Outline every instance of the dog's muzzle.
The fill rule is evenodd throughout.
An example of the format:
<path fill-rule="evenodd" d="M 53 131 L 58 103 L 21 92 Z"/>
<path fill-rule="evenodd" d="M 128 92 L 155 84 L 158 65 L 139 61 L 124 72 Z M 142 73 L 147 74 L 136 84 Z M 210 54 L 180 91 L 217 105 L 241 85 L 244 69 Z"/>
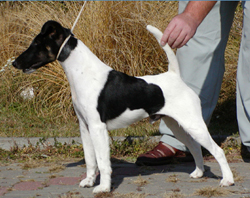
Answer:
<path fill-rule="evenodd" d="M 34 73 L 32 72 L 36 71 L 36 67 L 35 69 L 36 65 L 40 64 L 41 63 L 35 64 L 29 68 L 24 68 L 24 69 L 19 66 L 18 65 L 17 61 L 13 61 L 15 62 L 12 62 L 12 64 L 15 68 L 20 69 L 22 69 L 24 73 L 29 74 Z"/>

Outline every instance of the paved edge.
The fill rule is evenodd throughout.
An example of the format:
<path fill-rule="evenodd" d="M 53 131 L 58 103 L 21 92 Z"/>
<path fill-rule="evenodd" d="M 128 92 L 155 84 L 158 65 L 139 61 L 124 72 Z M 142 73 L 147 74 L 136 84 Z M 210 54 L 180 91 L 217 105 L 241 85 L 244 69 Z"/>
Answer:
<path fill-rule="evenodd" d="M 73 144 L 79 145 L 83 144 L 80 137 L 61 137 L 51 138 L 33 137 L 28 138 L 22 137 L 0 137 L 0 148 L 6 150 L 10 150 L 15 147 L 23 148 L 25 146 L 30 146 L 28 145 L 44 147 L 56 145 L 54 144 L 58 143 L 70 145 Z M 126 141 L 124 140 L 131 142 L 135 140 L 136 139 L 142 139 L 140 140 L 146 139 L 147 141 L 158 142 L 160 141 L 161 137 L 161 135 L 157 136 L 149 136 L 142 137 L 140 136 L 136 137 L 132 136 L 126 137 L 120 137 L 118 136 L 110 138 L 110 142 L 111 144 L 112 140 L 117 141 Z M 225 140 L 229 138 L 233 138 L 238 144 L 242 144 L 239 136 L 224 136 L 216 135 L 212 137 L 215 139 L 221 139 Z"/>
<path fill-rule="evenodd" d="M 52 138 L 32 137 L 28 138 L 24 137 L 0 137 L 0 148 L 4 150 L 10 150 L 15 147 L 23 148 L 23 147 L 31 145 L 34 146 L 38 146 L 42 148 L 44 147 L 56 145 L 58 143 L 70 145 L 74 144 L 79 145 L 83 144 L 80 137 L 60 137 Z M 112 142 L 112 140 L 117 141 L 123 141 L 127 140 L 127 141 L 131 142 L 136 139 L 145 139 L 149 138 L 152 142 L 155 142 L 160 141 L 161 136 L 153 136 L 149 137 L 114 137 L 110 138 L 110 142 Z"/>

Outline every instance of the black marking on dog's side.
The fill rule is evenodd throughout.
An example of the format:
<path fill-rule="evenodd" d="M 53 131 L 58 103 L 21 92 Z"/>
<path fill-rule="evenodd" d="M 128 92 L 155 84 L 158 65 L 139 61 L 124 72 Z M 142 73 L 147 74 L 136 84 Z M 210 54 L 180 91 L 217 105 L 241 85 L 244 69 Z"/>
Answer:
<path fill-rule="evenodd" d="M 107 81 L 98 99 L 98 104 L 97 109 L 100 115 L 101 121 L 104 122 L 115 118 L 122 114 L 127 108 L 131 110 L 143 109 L 150 115 L 151 115 L 157 112 L 163 107 L 165 102 L 164 97 L 162 91 L 159 86 L 152 84 L 148 84 L 145 80 L 130 76 L 120 72 L 113 70 L 109 73 Z"/>

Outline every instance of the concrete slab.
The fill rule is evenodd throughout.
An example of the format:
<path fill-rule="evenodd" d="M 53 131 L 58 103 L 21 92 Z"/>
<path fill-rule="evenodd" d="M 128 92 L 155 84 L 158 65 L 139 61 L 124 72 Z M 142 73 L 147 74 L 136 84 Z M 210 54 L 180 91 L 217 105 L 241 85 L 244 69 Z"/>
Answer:
<path fill-rule="evenodd" d="M 193 179 L 189 177 L 189 173 L 194 169 L 194 163 L 169 164 L 169 165 L 150 167 L 139 167 L 132 163 L 112 164 L 113 171 L 112 178 L 113 197 L 118 197 L 124 195 L 130 195 L 141 194 L 142 197 L 166 197 L 175 194 L 185 197 L 204 197 L 197 194 L 198 190 L 206 188 L 223 190 L 228 195 L 218 196 L 219 197 L 228 197 L 233 198 L 246 197 L 250 197 L 250 168 L 249 163 L 242 162 L 236 163 L 229 163 L 235 175 L 235 186 L 220 188 L 219 183 L 221 178 L 221 174 L 219 166 L 216 162 L 205 162 L 206 171 L 204 177 L 199 179 Z M 0 194 L 4 197 L 62 197 L 70 194 L 76 197 L 95 197 L 92 193 L 93 188 L 80 188 L 78 185 L 80 181 L 85 175 L 86 168 L 78 165 L 79 163 L 71 162 L 73 163 L 67 163 L 64 170 L 59 171 L 54 177 L 50 178 L 46 172 L 48 171 L 49 167 L 41 167 L 28 170 L 22 170 L 20 164 L 12 164 L 7 166 L 1 167 L 0 190 Z M 72 166 L 72 164 L 78 164 L 77 166 Z M 24 173 L 24 177 L 19 177 Z M 97 185 L 99 181 L 97 178 Z"/>

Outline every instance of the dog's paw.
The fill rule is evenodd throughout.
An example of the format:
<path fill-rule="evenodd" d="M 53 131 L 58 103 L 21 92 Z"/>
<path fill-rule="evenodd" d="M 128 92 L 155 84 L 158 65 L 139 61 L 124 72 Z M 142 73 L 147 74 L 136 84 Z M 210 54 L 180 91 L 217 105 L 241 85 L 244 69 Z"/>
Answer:
<path fill-rule="evenodd" d="M 102 184 L 98 185 L 98 186 L 94 188 L 93 193 L 95 194 L 103 192 L 110 192 L 111 188 L 109 185 L 100 185 Z"/>
<path fill-rule="evenodd" d="M 203 174 L 204 171 L 198 168 L 196 168 L 190 175 L 191 178 L 200 178 L 204 175 Z"/>
<path fill-rule="evenodd" d="M 92 187 L 94 185 L 95 179 L 96 178 L 89 177 L 88 179 L 88 177 L 84 179 L 80 182 L 79 186 L 82 187 Z"/>
<path fill-rule="evenodd" d="M 220 187 L 223 187 L 230 186 L 234 185 L 234 180 L 232 179 L 227 179 L 223 178 L 220 183 Z"/>

